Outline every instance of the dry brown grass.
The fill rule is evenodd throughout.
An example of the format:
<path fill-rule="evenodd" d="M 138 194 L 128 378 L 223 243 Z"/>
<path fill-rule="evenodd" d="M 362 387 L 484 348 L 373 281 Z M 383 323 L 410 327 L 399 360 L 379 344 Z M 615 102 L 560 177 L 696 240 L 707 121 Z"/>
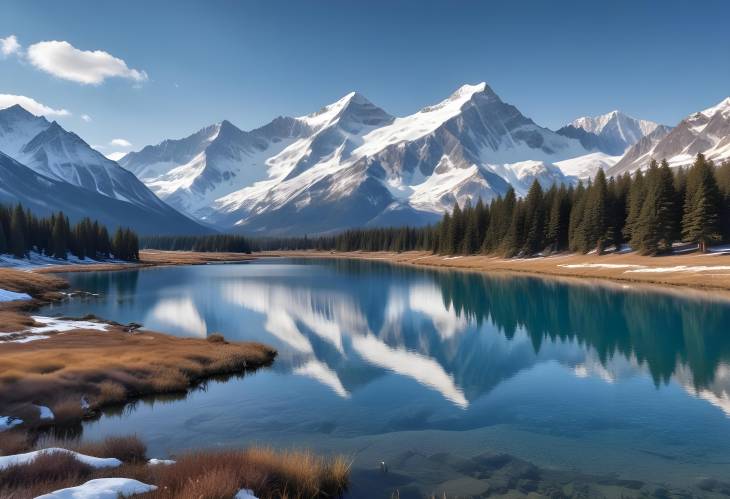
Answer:
<path fill-rule="evenodd" d="M 42 275 L 60 272 L 80 272 L 113 271 L 154 266 L 177 265 L 195 265 L 211 263 L 248 261 L 254 258 L 250 255 L 238 253 L 210 253 L 186 251 L 173 251 L 141 250 L 140 255 L 140 261 L 132 263 L 106 263 L 75 265 L 56 265 L 35 269 L 33 273 Z"/>
<path fill-rule="evenodd" d="M 80 443 L 74 440 L 42 439 L 35 448 L 59 447 L 98 457 L 114 457 L 123 461 L 125 465 L 113 469 L 95 470 L 83 465 L 67 454 L 59 453 L 44 454 L 28 465 L 12 467 L 0 472 L 0 497 L 23 499 L 67 487 L 78 485 L 94 478 L 107 477 L 127 477 L 158 486 L 156 491 L 140 496 L 152 499 L 230 499 L 241 488 L 252 489 L 260 499 L 306 499 L 339 497 L 346 490 L 349 477 L 349 462 L 341 457 L 319 457 L 305 451 L 276 451 L 266 448 L 255 448 L 244 450 L 200 451 L 178 456 L 174 465 L 147 466 L 144 444 L 135 437 L 116 437 L 97 443 Z"/>
<path fill-rule="evenodd" d="M 59 423 L 78 422 L 84 414 L 111 403 L 121 402 L 131 397 L 187 390 L 193 384 L 209 376 L 237 373 L 267 365 L 274 359 L 276 352 L 272 348 L 256 343 L 233 343 L 211 342 L 204 339 L 179 338 L 156 333 L 126 334 L 121 327 L 111 326 L 108 332 L 76 331 L 53 336 L 49 339 L 22 344 L 0 342 L 0 411 L 4 415 L 17 416 L 32 424 L 38 415 L 32 404 L 45 405 L 52 409 Z M 91 407 L 88 411 L 82 410 L 81 398 L 85 396 Z"/>
<path fill-rule="evenodd" d="M 218 333 L 212 333 L 206 338 L 208 342 L 217 343 L 227 343 L 227 342 L 222 334 Z"/>
<path fill-rule="evenodd" d="M 0 287 L 7 290 L 18 292 L 25 292 L 35 297 L 40 296 L 49 291 L 58 291 L 68 287 L 67 282 L 60 278 L 50 275 L 45 275 L 34 272 L 28 272 L 7 268 L 0 268 Z"/>
<path fill-rule="evenodd" d="M 339 496 L 347 487 L 349 472 L 349 462 L 343 457 L 324 458 L 305 451 L 287 451 L 281 452 L 266 448 L 254 448 L 241 451 L 218 451 L 190 453 L 179 457 L 175 465 L 160 468 L 158 474 L 153 481 L 160 489 L 144 496 L 155 499 L 192 498 L 230 498 L 241 488 L 252 489 L 260 499 L 277 498 L 310 498 Z"/>
<path fill-rule="evenodd" d="M 11 455 L 25 452 L 31 445 L 31 440 L 26 432 L 19 430 L 11 430 L 0 433 L 0 455 Z"/>

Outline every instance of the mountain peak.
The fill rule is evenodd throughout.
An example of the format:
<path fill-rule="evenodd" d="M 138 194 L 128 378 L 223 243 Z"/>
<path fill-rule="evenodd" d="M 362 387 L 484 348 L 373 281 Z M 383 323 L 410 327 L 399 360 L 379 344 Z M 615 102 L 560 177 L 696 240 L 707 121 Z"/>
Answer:
<path fill-rule="evenodd" d="M 20 120 L 37 120 L 48 121 L 42 116 L 38 116 L 32 113 L 25 108 L 19 104 L 16 104 L 0 110 L 0 116 L 10 117 L 9 118 L 15 121 Z"/>
<path fill-rule="evenodd" d="M 701 113 L 708 117 L 712 117 L 719 112 L 723 114 L 723 116 L 730 116 L 730 96 L 724 99 L 716 105 L 701 111 Z"/>
<path fill-rule="evenodd" d="M 354 91 L 347 94 L 335 102 L 326 106 L 314 113 L 299 118 L 297 119 L 309 126 L 314 130 L 321 129 L 334 123 L 352 119 L 353 120 L 368 125 L 374 125 L 383 124 L 394 119 L 388 113 L 373 104 L 359 92 Z"/>
<path fill-rule="evenodd" d="M 491 92 L 491 88 L 489 88 L 485 81 L 474 85 L 470 84 L 465 84 L 460 87 L 453 93 L 451 95 L 448 99 L 454 99 L 469 98 L 475 94 L 479 93 L 483 93 L 487 91 Z"/>

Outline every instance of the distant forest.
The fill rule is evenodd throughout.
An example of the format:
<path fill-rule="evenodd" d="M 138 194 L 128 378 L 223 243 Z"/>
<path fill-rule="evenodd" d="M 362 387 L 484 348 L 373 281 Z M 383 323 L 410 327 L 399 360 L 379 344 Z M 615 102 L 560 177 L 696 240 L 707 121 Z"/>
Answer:
<path fill-rule="evenodd" d="M 480 200 L 474 206 L 469 203 L 462 207 L 458 203 L 435 225 L 417 228 L 410 227 L 353 229 L 334 235 L 319 236 L 255 238 L 227 235 L 191 237 L 150 237 L 142 239 L 142 248 L 177 250 L 249 252 L 268 250 L 404 251 L 421 250 L 445 255 L 496 254 L 508 257 L 522 257 L 566 251 L 585 253 L 594 251 L 598 254 L 627 245 L 644 255 L 656 255 L 670 251 L 675 243 L 697 244 L 700 251 L 706 251 L 710 244 L 730 240 L 730 162 L 716 166 L 699 153 L 690 168 L 670 168 L 666 161 L 659 163 L 652 161 L 648 170 L 609 178 L 600 169 L 592 180 L 568 187 L 555 185 L 546 190 L 535 180 L 525 197 L 518 198 L 513 188 L 487 205 Z"/>
<path fill-rule="evenodd" d="M 17 258 L 27 258 L 32 251 L 45 256 L 61 259 L 67 259 L 69 253 L 80 259 L 108 259 L 112 257 L 122 260 L 135 261 L 139 259 L 139 249 L 138 236 L 129 229 L 118 228 L 111 238 L 106 227 L 86 217 L 73 226 L 62 212 L 43 218 L 34 215 L 19 204 L 14 207 L 0 206 L 0 254 L 10 254 Z"/>

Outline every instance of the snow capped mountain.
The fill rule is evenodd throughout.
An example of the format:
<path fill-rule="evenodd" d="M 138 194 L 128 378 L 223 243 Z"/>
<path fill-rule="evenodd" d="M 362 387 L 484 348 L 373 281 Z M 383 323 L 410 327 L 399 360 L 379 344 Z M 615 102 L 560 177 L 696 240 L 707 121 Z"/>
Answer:
<path fill-rule="evenodd" d="M 647 167 L 652 158 L 659 160 L 666 159 L 671 166 L 690 165 L 697 154 L 702 152 L 709 159 L 716 161 L 722 161 L 730 158 L 730 96 L 716 105 L 687 117 L 671 130 L 657 130 L 628 150 L 622 159 L 607 172 L 612 175 L 621 174 L 625 172 Z"/>
<path fill-rule="evenodd" d="M 44 118 L 33 115 L 19 105 L 0 110 L 0 151 L 6 155 L 5 168 L 11 171 L 21 165 L 36 174 L 40 180 L 34 181 L 36 185 L 45 183 L 54 187 L 37 194 L 44 194 L 45 202 L 39 195 L 34 198 L 37 204 L 49 206 L 66 206 L 75 199 L 59 199 L 60 192 L 72 194 L 79 200 L 95 201 L 89 205 L 78 204 L 77 208 L 91 217 L 108 204 L 109 214 L 115 213 L 118 217 L 111 226 L 122 225 L 147 228 L 149 232 L 191 231 L 195 233 L 206 232 L 203 227 L 177 212 L 158 198 L 131 173 L 93 149 L 75 134 L 68 132 L 55 122 L 49 122 Z M 3 186 L 6 199 L 14 197 L 21 199 L 26 194 L 13 183 Z M 115 203 L 101 202 L 102 197 L 121 203 Z M 135 220 L 136 214 L 144 216 L 145 220 Z M 153 221 L 160 223 L 160 228 L 149 224 Z M 28 172 L 23 172 L 23 178 L 30 178 Z M 8 164 L 8 157 L 16 161 Z M 124 208 L 129 211 L 128 215 L 124 213 Z M 79 189 L 69 189 L 67 185 Z"/>
<path fill-rule="evenodd" d="M 445 100 L 406 117 L 394 117 L 354 92 L 310 115 L 293 118 L 279 118 L 259 129 L 244 133 L 229 123 L 230 133 L 222 140 L 222 124 L 208 127 L 184 139 L 149 146 L 120 160 L 122 165 L 139 175 L 160 197 L 198 217 L 222 227 L 236 227 L 244 231 L 291 232 L 324 232 L 348 227 L 400 223 L 421 224 L 434 220 L 456 201 L 490 199 L 507 191 L 511 184 L 523 194 L 535 178 L 548 187 L 554 182 L 571 182 L 553 162 L 589 153 L 579 142 L 539 126 L 497 96 L 485 83 L 463 86 Z"/>
<path fill-rule="evenodd" d="M 620 156 L 631 146 L 635 144 L 642 138 L 654 132 L 660 125 L 652 121 L 635 119 L 617 110 L 614 110 L 606 114 L 594 117 L 580 117 L 558 131 L 560 134 L 578 139 L 587 149 L 599 151 L 611 156 Z"/>
<path fill-rule="evenodd" d="M 207 127 L 186 138 L 175 140 L 167 140 L 155 146 L 148 146 L 138 152 L 129 153 L 120 160 L 120 164 L 136 175 L 156 194 L 173 206 L 183 211 L 203 217 L 206 210 L 215 200 L 240 188 L 266 178 L 267 170 L 266 161 L 289 145 L 295 139 L 310 130 L 306 125 L 291 118 L 279 117 L 266 126 L 250 132 L 242 131 L 227 121 Z"/>

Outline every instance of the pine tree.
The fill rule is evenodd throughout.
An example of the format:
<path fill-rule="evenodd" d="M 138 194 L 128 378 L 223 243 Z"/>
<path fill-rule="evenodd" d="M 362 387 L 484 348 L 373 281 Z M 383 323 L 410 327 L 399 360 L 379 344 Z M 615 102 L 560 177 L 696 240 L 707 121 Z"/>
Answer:
<path fill-rule="evenodd" d="M 455 254 L 459 251 L 463 239 L 464 223 L 461 209 L 460 208 L 458 202 L 456 202 L 451 215 L 451 220 L 446 237 L 446 254 Z"/>
<path fill-rule="evenodd" d="M 524 243 L 521 250 L 527 255 L 532 255 L 544 249 L 545 219 L 545 214 L 543 204 L 543 192 L 539 183 L 536 179 L 532 184 L 525 199 L 524 208 L 525 226 L 523 230 L 524 234 Z"/>
<path fill-rule="evenodd" d="M 636 173 L 630 188 L 628 198 L 627 217 L 623 232 L 624 238 L 630 242 L 631 245 L 635 250 L 638 243 L 634 239 L 634 229 L 637 227 L 645 196 L 645 180 L 641 170 L 638 170 Z"/>
<path fill-rule="evenodd" d="M 525 208 L 523 200 L 518 200 L 515 205 L 511 222 L 503 241 L 501 245 L 501 250 L 505 257 L 511 257 L 519 255 L 524 246 L 525 236 L 524 232 L 525 224 Z"/>
<path fill-rule="evenodd" d="M 0 254 L 7 253 L 8 251 L 8 243 L 2 221 L 0 219 Z"/>
<path fill-rule="evenodd" d="M 706 160 L 702 154 L 698 154 L 696 159 L 688 174 L 685 206 L 682 224 L 682 234 L 685 241 L 697 243 L 700 252 L 706 252 L 708 244 L 712 241 L 720 239 L 719 223 L 720 207 L 720 196 L 712 165 Z"/>
<path fill-rule="evenodd" d="M 21 205 L 18 204 L 13 211 L 10 228 L 10 245 L 11 253 L 17 258 L 24 258 L 28 252 L 28 249 L 26 243 L 26 215 Z"/>

